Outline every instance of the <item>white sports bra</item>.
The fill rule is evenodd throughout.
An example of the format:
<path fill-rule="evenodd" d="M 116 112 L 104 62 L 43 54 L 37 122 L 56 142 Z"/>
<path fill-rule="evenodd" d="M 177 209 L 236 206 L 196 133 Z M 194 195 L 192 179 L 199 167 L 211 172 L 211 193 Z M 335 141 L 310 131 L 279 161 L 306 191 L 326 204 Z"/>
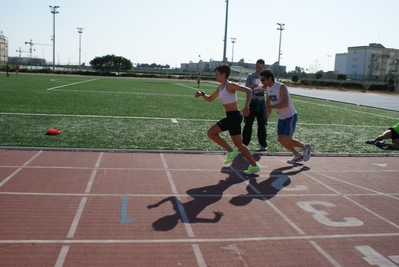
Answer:
<path fill-rule="evenodd" d="M 227 82 L 224 87 L 220 89 L 219 87 L 219 98 L 222 104 L 228 104 L 232 103 L 237 102 L 237 98 L 236 93 L 231 93 L 227 92 L 226 85 L 227 87 Z"/>

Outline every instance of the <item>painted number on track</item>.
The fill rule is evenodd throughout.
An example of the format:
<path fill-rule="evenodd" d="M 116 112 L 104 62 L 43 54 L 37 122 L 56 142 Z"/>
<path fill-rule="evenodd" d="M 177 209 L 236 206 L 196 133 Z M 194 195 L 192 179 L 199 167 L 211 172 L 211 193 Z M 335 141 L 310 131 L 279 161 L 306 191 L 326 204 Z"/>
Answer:
<path fill-rule="evenodd" d="M 332 203 L 325 201 L 300 201 L 296 203 L 299 207 L 308 212 L 312 213 L 312 217 L 320 223 L 328 226 L 335 227 L 351 227 L 362 226 L 363 222 L 354 217 L 345 217 L 343 221 L 336 222 L 331 220 L 327 217 L 329 213 L 323 210 L 316 209 L 316 208 L 312 206 L 336 207 L 336 205 Z"/>

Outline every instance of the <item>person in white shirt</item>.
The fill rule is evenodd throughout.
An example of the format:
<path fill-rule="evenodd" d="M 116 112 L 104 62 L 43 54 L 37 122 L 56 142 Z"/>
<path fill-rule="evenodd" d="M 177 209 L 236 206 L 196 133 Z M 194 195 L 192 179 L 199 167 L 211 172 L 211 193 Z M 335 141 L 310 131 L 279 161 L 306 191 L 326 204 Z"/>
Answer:
<path fill-rule="evenodd" d="M 238 107 L 236 91 L 246 93 L 246 102 L 243 110 L 242 111 L 244 116 L 249 116 L 249 105 L 251 101 L 252 91 L 251 89 L 228 81 L 231 70 L 229 65 L 225 63 L 221 63 L 215 70 L 215 78 L 220 84 L 213 94 L 209 95 L 206 94 L 202 91 L 197 91 L 194 97 L 202 97 L 205 101 L 210 102 L 219 97 L 220 100 L 226 112 L 226 117 L 219 121 L 208 130 L 208 137 L 217 144 L 222 147 L 228 152 L 226 160 L 223 162 L 226 164 L 232 162 L 236 156 L 240 153 L 249 161 L 250 165 L 248 169 L 243 172 L 248 175 L 261 171 L 260 170 L 260 166 L 257 165 L 248 148 L 242 143 L 241 128 L 241 123 L 243 119 Z M 231 138 L 238 150 L 233 149 L 220 135 L 220 133 L 228 130 Z"/>
<path fill-rule="evenodd" d="M 311 158 L 310 145 L 304 143 L 292 138 L 295 130 L 298 116 L 296 111 L 293 105 L 287 88 L 283 83 L 275 82 L 274 73 L 270 70 L 265 70 L 260 73 L 260 79 L 267 93 L 267 115 L 269 116 L 272 110 L 276 108 L 279 118 L 277 128 L 278 139 L 279 143 L 294 155 L 293 159 L 286 161 L 290 164 L 295 164 L 302 161 L 307 161 Z M 298 152 L 296 148 L 302 149 L 302 154 Z"/>

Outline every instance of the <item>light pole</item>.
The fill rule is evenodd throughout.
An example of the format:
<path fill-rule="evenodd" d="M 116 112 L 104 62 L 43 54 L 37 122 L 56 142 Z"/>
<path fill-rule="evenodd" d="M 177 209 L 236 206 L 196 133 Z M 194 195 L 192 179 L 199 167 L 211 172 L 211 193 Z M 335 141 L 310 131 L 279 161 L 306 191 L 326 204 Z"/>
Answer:
<path fill-rule="evenodd" d="M 55 69 L 55 15 L 59 13 L 57 10 L 57 9 L 61 7 L 57 6 L 51 6 L 50 4 L 49 8 L 50 6 L 50 11 L 53 15 L 53 34 L 52 38 L 53 44 L 53 72 Z"/>
<path fill-rule="evenodd" d="M 224 43 L 223 57 L 222 62 L 226 62 L 226 54 L 227 38 L 227 33 L 228 17 L 228 0 L 224 0 L 226 1 L 226 9 L 225 26 Z"/>
<path fill-rule="evenodd" d="M 331 56 L 332 55 L 327 55 L 328 59 L 328 63 L 327 72 L 329 71 L 329 64 Z"/>
<path fill-rule="evenodd" d="M 236 42 L 237 38 L 233 37 L 231 38 L 232 46 L 232 60 L 231 60 L 233 64 L 234 60 L 233 57 L 234 59 L 234 45 Z"/>
<path fill-rule="evenodd" d="M 278 23 L 276 24 L 280 26 L 276 29 L 280 31 L 279 45 L 278 60 L 278 66 L 276 76 L 277 81 L 279 76 L 280 70 L 280 64 L 281 48 L 281 42 L 282 32 L 284 29 L 285 24 L 283 23 Z"/>
<path fill-rule="evenodd" d="M 76 29 L 78 29 L 79 37 L 79 69 L 81 66 L 81 35 L 83 32 L 83 28 L 79 27 Z"/>

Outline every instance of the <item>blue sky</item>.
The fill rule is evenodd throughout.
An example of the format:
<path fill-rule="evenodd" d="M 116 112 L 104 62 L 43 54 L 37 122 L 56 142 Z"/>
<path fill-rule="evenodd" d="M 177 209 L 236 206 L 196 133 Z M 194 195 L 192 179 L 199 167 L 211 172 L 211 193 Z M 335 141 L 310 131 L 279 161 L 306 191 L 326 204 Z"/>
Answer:
<path fill-rule="evenodd" d="M 77 27 L 83 27 L 81 60 L 87 64 L 93 57 L 113 54 L 130 59 L 134 63 L 147 63 L 168 64 L 172 67 L 179 67 L 180 63 L 192 61 L 197 63 L 200 58 L 205 61 L 222 59 L 226 4 L 225 0 L 148 0 L 144 1 L 130 0 L 103 1 L 99 0 L 59 0 L 55 1 L 39 0 L 21 0 L 17 1 L 3 1 L 1 8 L 1 16 L 0 29 L 9 40 L 9 56 L 19 56 L 17 50 L 29 51 L 29 46 L 24 43 L 31 40 L 35 43 L 51 45 L 52 27 L 53 16 L 50 12 L 49 6 L 60 6 L 56 19 L 56 63 L 67 64 L 77 64 L 79 60 L 79 35 Z M 287 66 L 287 70 L 292 70 L 297 66 L 310 70 L 332 70 L 334 66 L 334 57 L 336 53 L 347 52 L 347 47 L 368 45 L 370 43 L 380 43 L 386 47 L 399 49 L 399 20 L 395 18 L 399 7 L 399 0 L 362 1 L 354 0 L 321 1 L 317 0 L 282 0 L 278 1 L 256 0 L 229 0 L 229 19 L 226 56 L 231 60 L 232 54 L 231 37 L 237 38 L 234 48 L 234 61 L 243 60 L 253 63 L 259 58 L 263 58 L 270 65 L 278 60 L 279 34 L 277 23 L 284 23 L 286 28 L 282 32 L 281 51 L 282 49 L 281 64 Z M 33 57 L 44 58 L 48 61 L 52 62 L 52 46 L 34 45 Z M 29 56 L 28 52 L 23 52 L 21 56 Z"/>

